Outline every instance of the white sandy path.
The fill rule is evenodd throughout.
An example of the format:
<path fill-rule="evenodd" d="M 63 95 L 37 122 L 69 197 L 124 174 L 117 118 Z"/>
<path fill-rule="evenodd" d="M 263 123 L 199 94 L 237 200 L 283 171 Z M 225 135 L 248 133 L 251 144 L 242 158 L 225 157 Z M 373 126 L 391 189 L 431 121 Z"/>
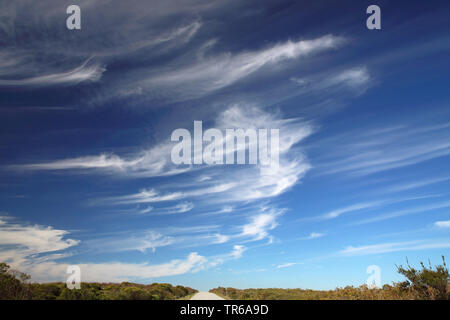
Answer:
<path fill-rule="evenodd" d="M 199 292 L 195 294 L 190 300 L 225 300 L 225 299 L 213 293 L 207 292 Z"/>

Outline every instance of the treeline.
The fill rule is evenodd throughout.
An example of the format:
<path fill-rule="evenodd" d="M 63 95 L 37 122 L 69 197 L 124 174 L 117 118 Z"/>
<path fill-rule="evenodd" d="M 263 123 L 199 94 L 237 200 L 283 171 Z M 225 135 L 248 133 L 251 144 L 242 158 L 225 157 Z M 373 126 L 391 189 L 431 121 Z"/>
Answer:
<path fill-rule="evenodd" d="M 23 273 L 13 270 L 5 263 L 0 263 L 0 299 L 15 300 L 174 300 L 194 294 L 198 291 L 188 287 L 180 286 L 174 286 L 164 283 L 155 283 L 147 285 L 124 282 L 119 284 L 115 283 L 81 283 L 81 288 L 72 290 L 68 289 L 65 283 L 29 283 L 30 277 Z"/>
<path fill-rule="evenodd" d="M 411 267 L 408 262 L 406 267 L 401 266 L 397 267 L 397 271 L 407 279 L 402 282 L 394 283 L 391 285 L 386 284 L 381 288 L 369 288 L 366 284 L 359 287 L 348 286 L 344 288 L 338 288 L 334 290 L 284 289 L 273 288 L 267 289 L 241 289 L 219 287 L 209 291 L 211 292 L 230 299 L 247 300 L 450 300 L 449 272 L 443 256 L 442 258 L 444 263 L 433 268 L 430 263 L 428 267 L 421 263 L 421 268 L 417 269 Z"/>

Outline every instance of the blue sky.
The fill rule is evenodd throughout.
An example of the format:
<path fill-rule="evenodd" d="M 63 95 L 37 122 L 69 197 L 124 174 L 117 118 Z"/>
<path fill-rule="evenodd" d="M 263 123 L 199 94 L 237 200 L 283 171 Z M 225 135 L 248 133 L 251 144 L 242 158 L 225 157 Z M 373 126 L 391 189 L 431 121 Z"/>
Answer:
<path fill-rule="evenodd" d="M 105 1 L 75 1 L 81 8 L 82 30 L 68 31 L 65 26 L 65 8 L 73 2 L 50 0 L 35 2 L 21 0 L 1 4 L 0 51 L 0 260 L 31 274 L 34 281 L 64 281 L 68 264 L 80 265 L 83 281 L 109 281 L 166 282 L 187 285 L 203 290 L 218 286 L 249 287 L 295 287 L 321 289 L 364 284 L 368 276 L 365 269 L 372 264 L 380 266 L 382 284 L 400 280 L 394 265 L 430 259 L 434 264 L 450 252 L 450 127 L 448 3 L 444 1 L 377 1 L 382 13 L 382 30 L 368 30 L 365 25 L 367 1 L 216 1 Z M 205 128 L 276 128 L 280 130 L 280 168 L 271 170 L 258 165 L 203 165 L 179 166 L 172 163 L 170 134 L 177 128 L 192 130 L 194 120 L 202 120 Z"/>

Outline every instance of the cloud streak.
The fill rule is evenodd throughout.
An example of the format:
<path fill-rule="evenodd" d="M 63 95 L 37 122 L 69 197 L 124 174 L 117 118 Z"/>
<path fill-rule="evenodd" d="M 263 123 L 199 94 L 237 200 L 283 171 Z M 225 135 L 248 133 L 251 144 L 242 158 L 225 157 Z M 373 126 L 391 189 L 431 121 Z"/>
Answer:
<path fill-rule="evenodd" d="M 27 259 L 34 256 L 42 254 L 57 253 L 64 250 L 78 245 L 80 241 L 65 237 L 70 233 L 67 231 L 39 225 L 25 225 L 13 222 L 12 218 L 0 216 L 0 246 L 4 246 L 5 250 L 0 250 L 0 260 L 16 264 L 22 263 Z"/>
<path fill-rule="evenodd" d="M 40 76 L 17 79 L 0 79 L 0 86 L 23 86 L 27 87 L 29 86 L 36 87 L 62 85 L 75 85 L 81 82 L 89 81 L 94 82 L 99 81 L 106 69 L 106 68 L 98 64 L 90 64 L 88 60 L 76 68 L 65 72 L 49 74 Z"/>
<path fill-rule="evenodd" d="M 344 256 L 355 256 L 364 255 L 379 254 L 400 251 L 415 251 L 431 249 L 435 249 L 450 248 L 450 240 L 437 241 L 421 240 L 416 241 L 398 242 L 384 243 L 372 245 L 360 246 L 350 246 L 339 252 L 338 254 Z"/>
<path fill-rule="evenodd" d="M 215 56 L 215 57 L 205 57 L 199 61 L 182 68 L 177 67 L 176 70 L 160 73 L 156 76 L 151 78 L 146 82 L 148 86 L 161 89 L 164 88 L 172 91 L 181 86 L 183 87 L 184 96 L 187 92 L 189 98 L 204 95 L 216 90 L 226 87 L 256 72 L 266 66 L 277 64 L 286 61 L 303 57 L 327 50 L 337 48 L 343 44 L 345 39 L 331 35 L 327 35 L 322 37 L 310 40 L 290 41 L 259 50 L 239 53 L 234 55 L 230 53 Z"/>
<path fill-rule="evenodd" d="M 249 222 L 241 227 L 241 231 L 240 236 L 245 237 L 250 237 L 254 240 L 261 240 L 265 238 L 269 235 L 268 231 L 272 230 L 278 226 L 277 219 L 282 213 L 283 215 L 284 210 L 276 210 L 272 208 L 263 208 L 262 213 L 255 215 L 251 217 Z"/>
<path fill-rule="evenodd" d="M 358 225 L 370 223 L 373 223 L 390 219 L 397 218 L 402 216 L 421 213 L 450 207 L 450 201 L 443 202 L 430 204 L 429 204 L 401 210 L 393 211 L 384 214 L 380 214 L 368 219 L 361 220 L 353 223 L 354 225 Z"/>
<path fill-rule="evenodd" d="M 286 263 L 282 264 L 276 266 L 276 269 L 281 269 L 290 267 L 301 264 L 303 263 L 291 262 L 290 263 Z"/>
<path fill-rule="evenodd" d="M 67 250 L 78 245 L 81 241 L 65 238 L 70 232 L 37 225 L 29 226 L 12 222 L 12 218 L 1 216 L 0 221 L 0 261 L 4 261 L 19 269 L 32 275 L 33 281 L 64 281 L 67 276 L 66 271 L 69 264 L 56 261 L 68 256 Z M 166 263 L 155 264 L 145 263 L 124 263 L 115 261 L 90 263 L 77 263 L 81 270 L 83 281 L 110 282 L 119 282 L 139 279 L 143 281 L 150 279 L 183 274 L 191 272 L 196 272 L 220 265 L 230 259 L 240 259 L 247 248 L 241 245 L 234 245 L 231 252 L 216 256 L 206 257 L 194 252 L 189 253 L 185 259 L 174 259 Z M 166 236 L 154 231 L 148 231 L 140 235 L 107 237 L 85 241 L 86 245 L 91 249 L 101 250 L 103 252 L 139 251 L 143 253 L 150 249 L 153 253 L 157 248 L 175 244 L 176 240 L 171 236 Z M 200 232 L 210 229 L 210 225 L 206 228 L 187 229 L 183 232 Z M 172 232 L 178 233 L 183 230 L 172 230 Z"/>
<path fill-rule="evenodd" d="M 433 159 L 450 155 L 450 144 L 447 138 L 449 131 L 449 124 L 444 124 L 429 126 L 411 124 L 407 126 L 400 126 L 362 130 L 353 132 L 336 137 L 323 142 L 321 147 L 326 147 L 330 150 L 327 154 L 328 160 L 320 163 L 316 166 L 321 175 L 336 174 L 344 174 L 354 177 L 359 177 L 413 165 Z M 339 151 L 329 144 L 334 143 L 339 139 Z"/>
<path fill-rule="evenodd" d="M 450 228 L 450 220 L 446 220 L 448 221 L 437 221 L 433 224 L 437 227 L 440 228 Z"/>

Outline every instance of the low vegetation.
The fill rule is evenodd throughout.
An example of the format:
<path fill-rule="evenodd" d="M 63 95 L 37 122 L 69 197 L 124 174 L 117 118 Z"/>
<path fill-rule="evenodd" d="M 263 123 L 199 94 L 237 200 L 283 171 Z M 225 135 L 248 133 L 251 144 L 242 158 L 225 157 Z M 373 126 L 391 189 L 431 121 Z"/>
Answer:
<path fill-rule="evenodd" d="M 398 266 L 397 271 L 407 279 L 402 282 L 394 283 L 391 285 L 386 284 L 381 288 L 370 288 L 365 285 L 357 287 L 349 286 L 332 290 L 286 289 L 271 288 L 267 289 L 246 289 L 242 290 L 233 288 L 226 288 L 220 287 L 210 290 L 210 292 L 233 299 L 244 300 L 450 300 L 449 272 L 444 257 L 442 257 L 443 263 L 433 268 L 430 263 L 428 267 L 421 263 L 421 269 L 416 269 L 410 266 L 408 262 L 406 267 Z"/>
<path fill-rule="evenodd" d="M 81 283 L 81 288 L 78 290 L 71 290 L 67 288 L 65 283 L 29 283 L 30 277 L 23 273 L 12 270 L 6 263 L 0 263 L 0 299 L 6 300 L 23 300 L 27 299 L 38 300 L 174 300 L 194 294 L 197 290 L 188 287 L 180 286 L 174 286 L 164 283 L 155 283 L 147 285 L 125 282 L 119 283 Z"/>
<path fill-rule="evenodd" d="M 405 281 L 385 285 L 381 288 L 369 288 L 365 285 L 358 287 L 349 286 L 332 290 L 288 289 L 271 288 L 267 289 L 241 289 L 219 287 L 209 291 L 228 299 L 251 300 L 387 300 L 450 300 L 449 272 L 443 256 L 443 263 L 434 267 L 428 264 L 421 263 L 419 269 L 410 266 L 407 260 L 407 267 L 397 266 L 397 271 L 405 277 Z M 0 263 L 0 299 L 23 300 L 27 299 L 44 300 L 164 300 L 187 299 L 198 291 L 191 288 L 182 286 L 174 286 L 164 283 L 155 283 L 146 285 L 126 282 L 118 283 L 82 283 L 80 290 L 69 290 L 64 283 L 31 283 L 29 275 L 13 270 L 6 263 Z"/>

